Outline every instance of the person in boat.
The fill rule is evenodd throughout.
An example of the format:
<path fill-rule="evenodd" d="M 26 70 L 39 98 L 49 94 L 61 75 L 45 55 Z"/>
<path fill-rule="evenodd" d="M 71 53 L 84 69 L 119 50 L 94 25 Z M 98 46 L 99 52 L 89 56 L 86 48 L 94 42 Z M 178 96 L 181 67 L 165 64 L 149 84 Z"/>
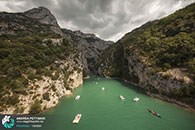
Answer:
<path fill-rule="evenodd" d="M 161 118 L 161 116 L 159 114 L 152 110 L 148 109 L 148 111 L 152 113 L 152 114 L 157 116 L 157 117 Z"/>

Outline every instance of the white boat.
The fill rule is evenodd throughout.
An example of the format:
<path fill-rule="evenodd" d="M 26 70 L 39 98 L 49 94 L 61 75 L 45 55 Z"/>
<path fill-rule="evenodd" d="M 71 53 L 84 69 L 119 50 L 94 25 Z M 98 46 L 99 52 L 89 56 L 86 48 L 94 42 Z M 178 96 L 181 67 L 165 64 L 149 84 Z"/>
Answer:
<path fill-rule="evenodd" d="M 75 100 L 79 100 L 80 99 L 80 95 L 77 95 L 75 98 Z"/>
<path fill-rule="evenodd" d="M 120 94 L 120 98 L 121 100 L 125 100 L 125 97 L 121 95 Z"/>
<path fill-rule="evenodd" d="M 136 97 L 132 100 L 136 102 L 140 100 L 138 99 L 140 98 Z"/>
<path fill-rule="evenodd" d="M 106 88 L 102 87 L 102 91 L 106 90 L 104 89 Z"/>
<path fill-rule="evenodd" d="M 95 83 L 98 84 L 98 82 Z"/>
<path fill-rule="evenodd" d="M 74 123 L 79 123 L 80 119 L 82 115 L 83 114 L 77 114 L 74 119 L 73 122 Z"/>

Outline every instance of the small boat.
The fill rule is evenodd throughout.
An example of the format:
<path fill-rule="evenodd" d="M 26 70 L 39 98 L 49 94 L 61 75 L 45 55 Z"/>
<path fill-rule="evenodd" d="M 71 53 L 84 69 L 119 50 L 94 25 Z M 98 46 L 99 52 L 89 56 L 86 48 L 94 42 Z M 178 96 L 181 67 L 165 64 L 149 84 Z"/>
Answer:
<path fill-rule="evenodd" d="M 140 98 L 136 97 L 132 100 L 136 102 L 140 100 L 138 99 Z"/>
<path fill-rule="evenodd" d="M 161 116 L 157 113 L 152 110 L 148 109 L 149 112 L 158 117 L 161 118 Z"/>
<path fill-rule="evenodd" d="M 79 123 L 80 119 L 82 115 L 83 114 L 77 114 L 74 119 L 73 122 L 74 123 Z"/>
<path fill-rule="evenodd" d="M 77 95 L 75 98 L 75 100 L 79 100 L 80 99 L 80 95 Z"/>
<path fill-rule="evenodd" d="M 102 87 L 102 91 L 106 90 L 104 89 L 106 88 Z"/>
<path fill-rule="evenodd" d="M 95 83 L 98 84 L 98 82 Z"/>
<path fill-rule="evenodd" d="M 120 98 L 121 100 L 125 100 L 125 97 L 121 95 L 120 94 Z"/>

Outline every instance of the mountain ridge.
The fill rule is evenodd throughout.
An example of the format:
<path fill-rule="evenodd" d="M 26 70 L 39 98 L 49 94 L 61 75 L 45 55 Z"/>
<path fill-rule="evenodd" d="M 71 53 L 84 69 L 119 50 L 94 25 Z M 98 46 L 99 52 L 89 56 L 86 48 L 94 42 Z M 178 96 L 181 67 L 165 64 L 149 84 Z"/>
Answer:
<path fill-rule="evenodd" d="M 96 43 L 104 41 L 91 34 L 86 34 L 82 33 L 83 39 L 81 36 L 77 42 L 71 39 L 72 36 L 68 37 L 63 33 L 54 16 L 47 8 L 41 7 L 31 9 L 22 13 L 14 13 L 0 12 L 0 88 L 0 113 L 9 114 L 17 113 L 18 114 L 36 114 L 56 106 L 59 102 L 61 97 L 72 94 L 75 88 L 79 87 L 83 82 L 84 72 L 88 72 L 85 69 L 88 64 L 85 56 L 83 56 L 84 49 L 79 48 L 80 40 L 85 42 L 81 46 L 87 46 L 90 44 L 83 38 L 93 38 Z M 91 57 L 99 55 L 100 51 L 92 53 L 93 49 L 88 51 L 93 54 Z M 90 46 L 96 49 L 93 43 Z M 105 47 L 107 46 L 105 41 Z M 84 74 L 87 76 L 88 73 Z"/>
<path fill-rule="evenodd" d="M 195 3 L 194 3 L 182 9 L 181 9 L 170 15 L 157 21 L 149 22 L 134 30 L 128 33 L 118 41 L 118 42 L 107 48 L 104 51 L 100 57 L 99 62 L 99 67 L 98 71 L 100 75 L 104 76 L 121 78 L 143 88 L 149 95 L 181 105 L 190 108 L 195 109 L 195 81 L 194 77 L 195 69 L 195 40 L 194 42 L 195 36 L 194 30 L 195 28 L 194 24 L 195 16 Z"/>

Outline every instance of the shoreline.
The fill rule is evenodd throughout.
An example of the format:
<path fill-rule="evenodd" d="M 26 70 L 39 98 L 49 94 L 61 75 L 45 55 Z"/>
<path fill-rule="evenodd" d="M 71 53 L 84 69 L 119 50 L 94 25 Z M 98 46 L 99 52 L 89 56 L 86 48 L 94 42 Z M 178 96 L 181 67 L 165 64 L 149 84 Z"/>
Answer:
<path fill-rule="evenodd" d="M 145 91 L 145 89 L 141 87 L 137 84 L 127 80 L 121 78 L 113 77 L 106 76 L 106 77 L 98 75 L 98 76 L 103 77 L 107 79 L 115 79 L 120 80 L 131 85 L 141 88 L 143 91 L 144 89 L 145 94 L 151 97 L 152 98 L 160 99 L 160 100 L 173 104 L 178 105 L 176 106 L 180 107 L 185 110 L 191 112 L 195 112 L 195 109 L 193 108 L 189 105 L 185 103 L 172 98 L 169 98 L 169 97 L 158 94 L 155 94 Z M 57 105 L 56 103 L 56 106 L 49 108 L 47 108 L 47 109 L 40 112 L 39 114 L 43 114 L 43 113 L 51 111 L 53 108 L 57 107 L 62 99 L 62 98 L 70 96 L 73 96 L 74 95 L 73 92 L 71 94 L 63 96 L 64 97 L 61 97 L 58 103 Z M 88 76 L 86 77 L 82 78 L 84 79 L 88 79 L 92 77 Z"/>
<path fill-rule="evenodd" d="M 187 111 L 194 112 L 195 112 L 195 109 L 193 108 L 189 105 L 185 103 L 172 98 L 169 98 L 169 97 L 158 94 L 153 94 L 149 92 L 146 92 L 147 95 L 153 98 L 159 99 L 165 101 L 176 105 Z"/>
<path fill-rule="evenodd" d="M 169 98 L 169 97 L 158 94 L 154 94 L 147 91 L 143 88 L 141 87 L 137 84 L 130 81 L 126 80 L 122 78 L 112 77 L 107 76 L 104 78 L 110 79 L 110 78 L 114 79 L 121 80 L 124 82 L 137 87 L 142 88 L 140 89 L 144 90 L 145 94 L 153 98 L 159 99 L 163 101 L 167 101 L 166 102 L 174 104 L 178 106 L 187 111 L 194 112 L 195 112 L 195 108 L 194 108 L 187 104 L 181 101 L 179 101 L 173 98 Z"/>
<path fill-rule="evenodd" d="M 152 98 L 161 99 L 159 100 L 165 101 L 169 103 L 177 105 L 179 107 L 180 107 L 185 110 L 191 112 L 195 112 L 195 109 L 189 105 L 181 101 L 179 101 L 173 98 L 170 98 L 166 96 L 158 94 L 154 94 L 150 92 L 145 90 L 145 89 L 141 87 L 137 84 L 127 80 L 120 78 L 114 77 L 110 77 L 106 76 L 106 77 L 98 75 L 101 77 L 103 77 L 107 79 L 113 79 L 120 80 L 131 85 L 141 88 L 143 91 L 144 89 L 144 93 Z M 72 92 L 70 93 L 72 94 L 68 94 L 61 97 L 56 105 L 52 107 L 48 108 L 44 109 L 46 110 L 41 110 L 40 113 L 34 115 L 39 115 L 44 114 L 50 111 L 55 110 L 53 109 L 59 105 L 61 100 L 63 99 L 61 98 L 73 96 L 74 95 L 74 91 Z M 88 76 L 87 76 L 87 78 L 86 77 L 82 79 L 87 79 L 92 78 Z M 24 113 L 19 113 L 17 114 L 21 115 Z M 79 84 L 78 88 L 80 86 Z"/>
<path fill-rule="evenodd" d="M 66 97 L 69 97 L 74 95 L 73 92 L 71 94 L 62 96 L 59 100 L 57 104 L 54 106 L 49 108 L 45 108 L 47 109 L 41 111 L 41 112 L 36 115 L 39 115 L 44 114 L 50 111 L 51 111 L 59 105 L 61 100 Z"/>
<path fill-rule="evenodd" d="M 63 96 L 59 99 L 57 104 L 55 106 L 48 108 L 47 107 L 44 111 L 43 109 L 40 113 L 38 113 L 38 115 L 41 114 L 43 114 L 47 112 L 51 111 L 61 103 L 59 102 L 63 99 L 61 98 L 69 97 L 74 95 L 74 91 L 75 90 L 71 91 L 71 93 Z M 82 86 L 84 84 L 80 84 L 79 86 L 74 89 L 76 89 Z"/>

